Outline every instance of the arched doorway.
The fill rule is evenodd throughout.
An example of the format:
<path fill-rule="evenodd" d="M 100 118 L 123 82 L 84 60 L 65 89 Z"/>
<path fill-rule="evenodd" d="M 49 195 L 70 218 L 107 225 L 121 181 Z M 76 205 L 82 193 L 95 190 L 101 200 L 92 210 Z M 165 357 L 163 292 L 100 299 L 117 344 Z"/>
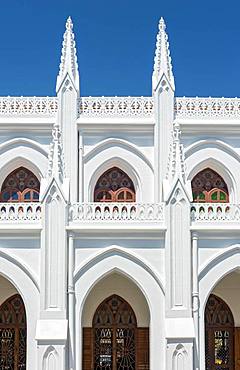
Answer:
<path fill-rule="evenodd" d="M 83 370 L 149 370 L 149 332 L 148 328 L 138 328 L 135 314 L 132 308 L 127 301 L 115 294 L 113 294 L 102 302 L 96 310 L 94 315 L 91 328 L 83 328 Z"/>
<path fill-rule="evenodd" d="M 136 198 L 135 195 L 135 190 L 133 182 L 127 174 L 123 171 L 117 167 L 113 167 L 102 174 L 98 180 L 95 187 L 94 192 L 94 202 L 134 202 Z"/>
<path fill-rule="evenodd" d="M 220 298 L 215 295 L 211 294 L 207 302 L 205 313 L 205 356 L 206 370 L 234 370 L 234 321 L 232 313 L 230 309 L 226 303 Z"/>
<path fill-rule="evenodd" d="M 7 176 L 2 185 L 0 196 L 0 202 L 39 202 L 40 183 L 36 176 L 29 170 L 24 167 L 19 167 L 13 171 Z"/>
<path fill-rule="evenodd" d="M 209 168 L 205 168 L 205 169 L 201 171 L 193 178 L 191 183 L 192 185 L 193 201 L 203 203 L 225 203 L 229 201 L 229 194 L 228 190 L 227 185 L 222 177 L 218 173 L 213 170 Z"/>
<path fill-rule="evenodd" d="M 0 307 L 0 370 L 26 370 L 26 338 L 27 334 L 26 319 L 26 315 L 25 311 L 24 304 L 19 294 L 15 294 L 6 300 Z"/>

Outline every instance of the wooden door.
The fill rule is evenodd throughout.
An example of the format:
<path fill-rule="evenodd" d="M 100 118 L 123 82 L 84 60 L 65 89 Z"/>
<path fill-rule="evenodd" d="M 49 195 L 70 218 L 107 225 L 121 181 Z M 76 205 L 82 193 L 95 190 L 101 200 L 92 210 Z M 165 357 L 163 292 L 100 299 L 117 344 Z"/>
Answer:
<path fill-rule="evenodd" d="M 235 357 L 235 370 L 240 370 L 240 329 L 239 327 L 235 327 L 234 334 L 234 341 Z"/>

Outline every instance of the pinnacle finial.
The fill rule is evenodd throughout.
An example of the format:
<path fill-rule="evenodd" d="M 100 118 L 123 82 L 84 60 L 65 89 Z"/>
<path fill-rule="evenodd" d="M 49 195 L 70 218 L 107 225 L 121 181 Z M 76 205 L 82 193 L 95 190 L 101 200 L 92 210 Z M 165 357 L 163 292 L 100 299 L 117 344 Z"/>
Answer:
<path fill-rule="evenodd" d="M 170 84 L 171 84 L 173 89 L 175 89 L 174 84 L 174 77 L 172 71 L 172 66 L 169 48 L 168 37 L 167 33 L 166 32 L 166 25 L 164 20 L 162 16 L 159 21 L 159 26 L 158 24 L 159 31 L 157 35 L 156 47 L 155 54 L 154 63 L 154 67 L 152 79 L 152 82 L 153 92 L 157 86 L 159 81 L 163 74 L 165 74 L 166 78 L 168 79 Z"/>
<path fill-rule="evenodd" d="M 165 31 L 166 29 L 166 25 L 163 17 L 161 17 L 159 23 L 159 30 Z"/>
<path fill-rule="evenodd" d="M 70 16 L 67 18 L 66 25 L 66 29 L 71 30 L 73 29 L 73 25 L 71 17 Z"/>
<path fill-rule="evenodd" d="M 174 123 L 174 128 L 172 132 L 172 144 L 170 149 L 170 153 L 168 166 L 167 177 L 168 180 L 173 181 L 176 176 L 177 176 L 182 179 L 183 183 L 186 183 L 185 166 L 183 148 L 183 147 L 180 141 L 181 134 L 180 127 L 178 123 Z"/>
<path fill-rule="evenodd" d="M 72 80 L 75 85 L 77 91 L 79 91 L 79 78 L 77 58 L 76 52 L 76 48 L 75 39 L 73 31 L 73 25 L 71 17 L 69 16 L 66 22 L 66 27 L 65 32 L 63 38 L 62 48 L 61 61 L 59 69 L 59 73 L 57 79 L 56 89 L 58 93 L 60 87 L 62 82 L 66 75 L 68 73 Z"/>

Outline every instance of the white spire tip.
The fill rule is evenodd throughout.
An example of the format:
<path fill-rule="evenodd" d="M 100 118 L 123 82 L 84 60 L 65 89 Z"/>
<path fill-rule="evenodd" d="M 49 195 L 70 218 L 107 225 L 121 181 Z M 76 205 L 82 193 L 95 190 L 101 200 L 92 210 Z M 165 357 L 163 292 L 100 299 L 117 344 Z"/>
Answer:
<path fill-rule="evenodd" d="M 166 27 L 165 21 L 164 21 L 163 17 L 161 17 L 159 23 L 159 30 L 161 30 L 165 31 Z"/>

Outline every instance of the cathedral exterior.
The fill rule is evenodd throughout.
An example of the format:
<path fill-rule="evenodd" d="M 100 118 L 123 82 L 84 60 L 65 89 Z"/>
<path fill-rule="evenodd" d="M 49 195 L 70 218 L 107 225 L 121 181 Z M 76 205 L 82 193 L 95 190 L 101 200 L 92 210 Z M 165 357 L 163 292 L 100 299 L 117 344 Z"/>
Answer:
<path fill-rule="evenodd" d="M 175 97 L 175 85 L 165 24 L 162 18 L 159 23 L 152 79 L 152 97 L 82 97 L 80 93 L 78 68 L 72 21 L 68 18 L 64 35 L 60 68 L 57 78 L 55 97 L 0 97 L 0 171 L 0 370 L 240 370 L 240 170 L 240 98 L 197 98 Z"/>

